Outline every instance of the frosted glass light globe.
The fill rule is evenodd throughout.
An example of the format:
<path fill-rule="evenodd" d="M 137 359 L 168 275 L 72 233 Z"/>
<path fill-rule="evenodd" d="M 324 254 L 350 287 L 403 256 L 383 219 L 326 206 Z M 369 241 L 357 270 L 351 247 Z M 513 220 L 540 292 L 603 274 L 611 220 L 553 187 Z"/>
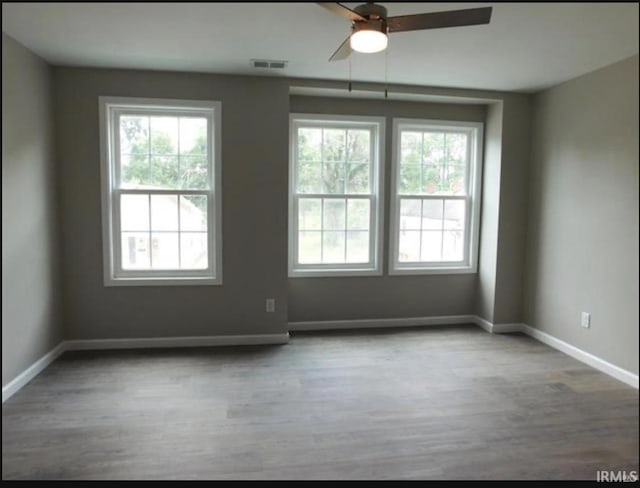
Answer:
<path fill-rule="evenodd" d="M 362 29 L 352 34 L 350 38 L 350 46 L 355 51 L 363 53 L 375 53 L 386 49 L 388 42 L 387 35 L 377 30 Z"/>

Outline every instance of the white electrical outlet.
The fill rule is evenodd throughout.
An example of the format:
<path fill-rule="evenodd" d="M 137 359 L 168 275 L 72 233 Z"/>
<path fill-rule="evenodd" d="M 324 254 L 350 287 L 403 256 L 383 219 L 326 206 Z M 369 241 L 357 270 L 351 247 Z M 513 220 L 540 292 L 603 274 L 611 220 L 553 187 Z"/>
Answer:
<path fill-rule="evenodd" d="M 273 313 L 271 312 L 275 312 L 275 299 L 269 298 L 270 299 L 266 299 L 266 312 Z"/>
<path fill-rule="evenodd" d="M 590 328 L 590 322 L 591 317 L 590 313 L 584 312 L 582 312 L 581 319 L 581 327 L 586 328 Z"/>

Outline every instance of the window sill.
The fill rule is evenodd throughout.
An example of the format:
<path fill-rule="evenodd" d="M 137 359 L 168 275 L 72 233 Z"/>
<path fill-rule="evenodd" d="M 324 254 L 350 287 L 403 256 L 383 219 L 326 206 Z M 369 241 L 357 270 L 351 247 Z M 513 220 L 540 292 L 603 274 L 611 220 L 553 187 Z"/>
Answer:
<path fill-rule="evenodd" d="M 138 277 L 134 278 L 106 278 L 104 281 L 104 287 L 133 286 L 145 287 L 152 286 L 222 286 L 222 281 L 221 277 L 217 278 L 207 277 L 186 277 L 182 278 L 178 277 L 162 278 L 153 277 L 151 278 L 145 278 Z"/>
<path fill-rule="evenodd" d="M 477 274 L 477 267 L 463 266 L 465 267 L 401 267 L 391 268 L 388 275 L 435 275 L 439 274 L 442 275 L 465 274 Z"/>
<path fill-rule="evenodd" d="M 298 270 L 289 270 L 288 277 L 291 278 L 307 278 L 311 277 L 313 278 L 336 277 L 355 277 L 378 276 L 382 275 L 382 269 L 304 269 L 300 269 Z"/>

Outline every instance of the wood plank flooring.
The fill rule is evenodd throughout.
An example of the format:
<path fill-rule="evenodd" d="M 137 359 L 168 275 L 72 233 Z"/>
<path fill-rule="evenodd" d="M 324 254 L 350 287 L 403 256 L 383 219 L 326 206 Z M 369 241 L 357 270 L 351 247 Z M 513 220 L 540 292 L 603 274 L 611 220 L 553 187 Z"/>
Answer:
<path fill-rule="evenodd" d="M 2 406 L 3 479 L 515 479 L 595 479 L 597 470 L 638 471 L 639 444 L 638 391 L 521 334 L 491 335 L 472 326 L 293 334 L 289 345 L 163 350 L 67 352 Z"/>

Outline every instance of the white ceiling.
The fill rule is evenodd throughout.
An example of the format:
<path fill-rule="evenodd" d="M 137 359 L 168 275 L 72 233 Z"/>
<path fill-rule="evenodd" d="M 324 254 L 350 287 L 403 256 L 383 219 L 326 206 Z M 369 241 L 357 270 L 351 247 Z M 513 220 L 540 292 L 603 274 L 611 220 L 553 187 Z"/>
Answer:
<path fill-rule="evenodd" d="M 2 3 L 2 27 L 5 32 L 54 65 L 65 65 L 288 76 L 306 78 L 347 79 L 349 62 L 343 61 L 330 63 L 326 60 L 348 34 L 349 22 L 311 3 Z M 532 92 L 559 83 L 638 53 L 638 3 L 394 3 L 388 2 L 389 16 L 493 5 L 493 16 L 489 25 L 391 34 L 388 52 L 388 79 L 390 83 Z M 352 80 L 381 82 L 385 80 L 385 54 L 355 54 L 352 59 Z M 289 61 L 287 69 L 277 72 L 249 67 L 251 58 L 282 59 Z M 352 7 L 359 3 L 345 3 Z"/>

